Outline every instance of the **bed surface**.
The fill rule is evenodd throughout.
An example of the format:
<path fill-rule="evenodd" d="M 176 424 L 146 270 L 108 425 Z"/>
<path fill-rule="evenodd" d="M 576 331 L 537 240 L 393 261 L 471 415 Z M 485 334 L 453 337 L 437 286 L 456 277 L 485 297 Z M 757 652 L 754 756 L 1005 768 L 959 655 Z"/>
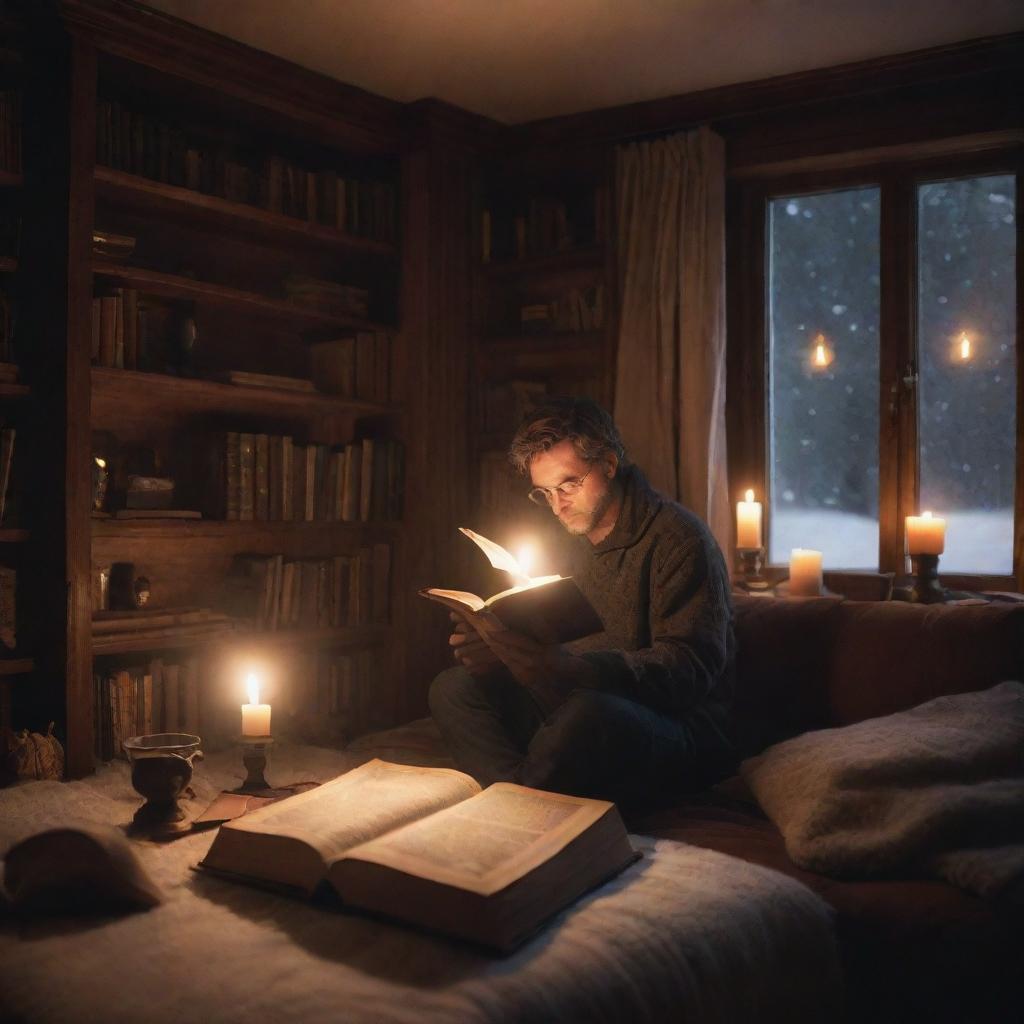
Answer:
<path fill-rule="evenodd" d="M 500 958 L 467 945 L 352 913 L 318 907 L 194 872 L 215 834 L 211 830 L 164 844 L 135 842 L 139 858 L 164 892 L 165 902 L 153 910 L 115 918 L 19 921 L 5 912 L 0 921 L 0 1018 L 5 1021 L 45 1022 L 300 1021 L 309 1024 L 325 1021 L 635 1021 L 676 1020 L 694 1022 L 818 1021 L 835 1017 L 840 998 L 839 971 L 830 913 L 819 897 L 786 876 L 709 850 L 647 837 L 632 837 L 644 857 L 620 876 L 579 901 L 511 957 Z M 127 765 L 116 761 L 87 779 L 69 783 L 31 782 L 0 790 L 0 849 L 45 828 L 85 821 L 118 825 L 129 821 L 140 800 L 130 785 Z M 428 724 L 376 737 L 346 751 L 282 744 L 274 748 L 267 772 L 271 784 L 328 779 L 374 756 L 414 764 L 441 764 Z M 218 791 L 236 787 L 244 776 L 238 751 L 226 751 L 197 765 L 189 811 L 203 809 Z"/>

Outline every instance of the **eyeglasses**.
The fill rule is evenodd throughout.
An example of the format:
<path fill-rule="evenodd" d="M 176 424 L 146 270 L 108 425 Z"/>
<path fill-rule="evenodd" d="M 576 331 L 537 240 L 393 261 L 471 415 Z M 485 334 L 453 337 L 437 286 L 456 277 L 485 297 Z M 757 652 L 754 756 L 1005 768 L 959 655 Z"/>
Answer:
<path fill-rule="evenodd" d="M 534 503 L 540 505 L 553 505 L 556 492 L 563 497 L 570 497 L 578 493 L 582 487 L 584 482 L 594 468 L 593 466 L 581 477 L 569 479 L 554 487 L 549 488 L 535 487 L 528 492 L 528 498 Z"/>

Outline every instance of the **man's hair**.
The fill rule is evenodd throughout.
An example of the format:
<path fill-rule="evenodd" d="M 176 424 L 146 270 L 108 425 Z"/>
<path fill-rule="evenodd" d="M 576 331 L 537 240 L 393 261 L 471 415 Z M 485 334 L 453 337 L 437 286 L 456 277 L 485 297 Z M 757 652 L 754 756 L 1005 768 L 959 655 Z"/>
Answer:
<path fill-rule="evenodd" d="M 620 467 L 629 464 L 622 440 L 610 415 L 594 401 L 588 398 L 565 396 L 553 396 L 534 407 L 525 415 L 510 445 L 509 460 L 521 475 L 527 474 L 532 459 L 563 441 L 570 440 L 581 458 L 588 462 L 593 462 L 608 453 L 614 453 L 618 458 Z"/>

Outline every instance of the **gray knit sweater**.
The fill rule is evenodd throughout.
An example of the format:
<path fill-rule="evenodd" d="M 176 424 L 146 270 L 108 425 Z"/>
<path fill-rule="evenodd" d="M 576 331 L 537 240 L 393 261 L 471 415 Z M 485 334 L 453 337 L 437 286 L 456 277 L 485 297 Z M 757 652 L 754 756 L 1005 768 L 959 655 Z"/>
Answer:
<path fill-rule="evenodd" d="M 696 515 L 652 489 L 638 468 L 628 467 L 619 472 L 624 490 L 621 512 L 611 533 L 596 546 L 584 537 L 567 538 L 568 569 L 599 614 L 606 631 L 571 647 L 601 669 L 601 686 L 667 714 L 694 722 L 698 733 L 716 738 L 725 730 L 726 715 L 733 699 L 735 646 L 729 576 L 722 554 L 707 526 Z"/>

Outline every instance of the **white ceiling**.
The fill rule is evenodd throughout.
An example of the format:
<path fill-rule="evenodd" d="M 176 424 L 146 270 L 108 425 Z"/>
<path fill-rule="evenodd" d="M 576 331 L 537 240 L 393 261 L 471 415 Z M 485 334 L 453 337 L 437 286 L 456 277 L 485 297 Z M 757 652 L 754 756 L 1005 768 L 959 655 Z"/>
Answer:
<path fill-rule="evenodd" d="M 512 123 L 677 94 L 1024 29 L 1024 3 L 1019 0 L 145 0 L 152 7 L 367 90 L 403 102 L 431 96 Z"/>

